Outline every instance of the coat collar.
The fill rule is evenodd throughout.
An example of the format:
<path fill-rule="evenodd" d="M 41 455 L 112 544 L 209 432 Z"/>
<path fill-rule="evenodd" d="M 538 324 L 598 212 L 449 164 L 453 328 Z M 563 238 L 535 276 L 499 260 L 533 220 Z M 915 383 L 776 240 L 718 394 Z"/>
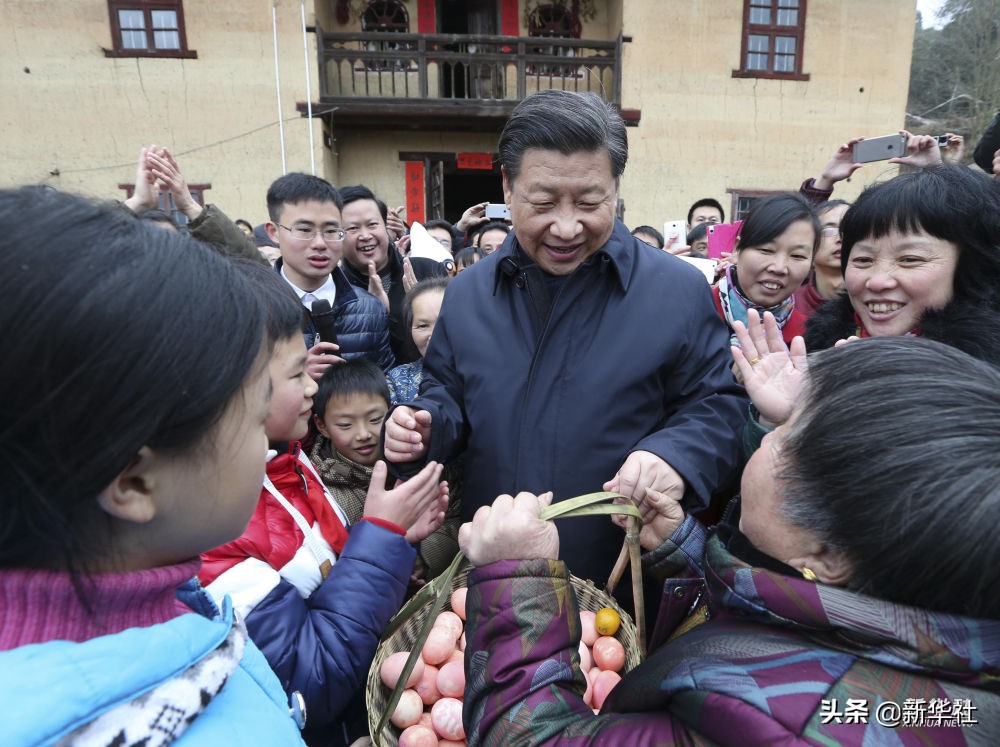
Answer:
<path fill-rule="evenodd" d="M 612 233 L 605 245 L 584 263 L 600 262 L 606 268 L 613 268 L 622 291 L 627 292 L 630 285 L 640 245 L 639 240 L 632 237 L 624 224 L 616 220 Z M 497 261 L 494 271 L 493 293 L 495 294 L 501 282 L 505 279 L 516 284 L 520 268 L 534 264 L 518 242 L 513 229 L 501 248 L 496 251 Z"/>

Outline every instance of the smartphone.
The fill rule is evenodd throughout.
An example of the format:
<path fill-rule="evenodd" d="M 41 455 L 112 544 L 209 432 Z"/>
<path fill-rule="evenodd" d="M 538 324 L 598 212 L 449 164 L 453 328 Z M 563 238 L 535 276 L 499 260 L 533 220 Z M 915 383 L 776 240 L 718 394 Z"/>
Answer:
<path fill-rule="evenodd" d="M 672 244 L 665 244 L 664 249 L 668 250 L 682 247 L 686 245 L 686 234 L 687 232 L 685 219 L 677 221 L 668 221 L 663 223 L 663 235 L 665 241 L 673 235 L 677 237 Z"/>
<path fill-rule="evenodd" d="M 707 255 L 709 259 L 720 259 L 723 252 L 733 252 L 739 232 L 742 225 L 742 220 L 732 224 L 710 224 L 707 229 L 708 241 Z"/>
<path fill-rule="evenodd" d="M 485 217 L 490 220 L 510 220 L 510 213 L 509 209 L 505 204 L 487 203 L 485 211 Z"/>
<path fill-rule="evenodd" d="M 862 140 L 853 145 L 853 157 L 855 162 L 864 163 L 890 159 L 896 157 L 906 156 L 906 137 L 900 134 L 885 136 Z"/>
<path fill-rule="evenodd" d="M 935 137 L 939 148 L 945 148 L 949 147 L 949 135 L 938 135 L 933 137 Z"/>

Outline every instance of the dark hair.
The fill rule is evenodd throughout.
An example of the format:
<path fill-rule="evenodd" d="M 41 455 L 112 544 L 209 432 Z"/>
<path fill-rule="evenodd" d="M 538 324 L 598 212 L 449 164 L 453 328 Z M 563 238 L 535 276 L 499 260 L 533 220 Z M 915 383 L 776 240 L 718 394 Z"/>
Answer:
<path fill-rule="evenodd" d="M 994 537 L 1000 514 L 1000 370 L 942 343 L 912 337 L 880 337 L 849 344 L 810 355 L 809 387 L 797 418 L 792 422 L 782 452 L 785 457 L 778 483 L 784 494 L 783 511 L 791 523 L 816 533 L 828 545 L 843 551 L 854 567 L 849 587 L 875 597 L 932 610 L 992 619 L 1000 619 L 1000 597 L 995 592 L 1000 566 L 1000 545 Z"/>
<path fill-rule="evenodd" d="M 249 222 L 243 219 L 235 219 L 234 224 L 238 227 L 244 227 L 248 229 L 252 232 L 254 228 Z"/>
<path fill-rule="evenodd" d="M 905 234 L 923 231 L 932 236 L 955 244 L 959 249 L 953 292 L 954 298 L 980 302 L 995 307 L 1000 304 L 1000 192 L 990 178 L 961 166 L 943 165 L 900 175 L 890 180 L 867 188 L 849 209 L 841 222 L 842 250 L 841 259 L 842 269 L 846 271 L 850 254 L 856 242 L 869 238 L 880 238 L 895 230 Z"/>
<path fill-rule="evenodd" d="M 317 393 L 314 395 L 312 412 L 322 420 L 325 416 L 326 409 L 331 398 L 336 396 L 367 395 L 378 396 L 385 400 L 387 407 L 391 404 L 391 396 L 385 374 L 378 365 L 365 358 L 358 358 L 328 367 L 319 381 Z"/>
<path fill-rule="evenodd" d="M 612 176 L 617 182 L 624 170 L 628 155 L 628 146 L 625 124 L 617 110 L 593 92 L 578 93 L 548 88 L 524 98 L 514 109 L 501 134 L 498 146 L 499 158 L 509 180 L 513 183 L 519 174 L 522 158 L 526 150 L 533 148 L 557 151 L 567 156 L 582 151 L 597 151 L 603 149 L 608 151 Z"/>
<path fill-rule="evenodd" d="M 811 204 L 798 193 L 786 192 L 764 196 L 753 204 L 741 227 L 738 242 L 734 250 L 735 254 L 748 247 L 759 247 L 773 240 L 784 232 L 792 223 L 802 220 L 810 221 L 814 231 L 812 250 L 814 254 L 821 240 L 821 226 Z"/>
<path fill-rule="evenodd" d="M 693 203 L 689 209 L 687 216 L 687 225 L 691 225 L 692 218 L 695 210 L 701 207 L 712 207 L 718 210 L 720 214 L 720 222 L 725 222 L 725 212 L 721 204 L 716 200 L 712 198 L 702 198 Z"/>
<path fill-rule="evenodd" d="M 301 334 L 306 321 L 306 313 L 305 308 L 292 288 L 274 268 L 252 260 L 234 257 L 233 262 L 252 287 L 258 302 L 264 311 L 266 340 L 270 348 L 277 343 Z"/>
<path fill-rule="evenodd" d="M 3 330 L 2 385 L 6 395 L 0 404 L 0 567 L 46 567 L 84 575 L 92 558 L 107 549 L 109 518 L 97 506 L 96 497 L 122 472 L 143 446 L 180 454 L 201 446 L 245 380 L 262 346 L 264 315 L 243 275 L 225 258 L 191 238 L 154 227 L 123 212 L 70 195 L 24 188 L 0 192 L 0 244 L 7 267 L 0 277 L 0 326 Z"/>
<path fill-rule="evenodd" d="M 387 223 L 388 212 L 386 204 L 381 200 L 368 188 L 362 185 L 353 185 L 340 188 L 340 192 L 344 205 L 361 200 L 371 200 L 375 202 L 381 215 L 384 224 Z"/>
<path fill-rule="evenodd" d="M 408 336 L 412 342 L 411 332 L 413 321 L 413 303 L 415 299 L 426 292 L 438 290 L 444 292 L 452 277 L 448 276 L 435 276 L 426 278 L 420 281 L 410 289 L 405 296 L 402 310 L 404 327 Z"/>
<path fill-rule="evenodd" d="M 508 222 L 498 220 L 496 221 L 490 221 L 476 228 L 472 236 L 473 245 L 478 247 L 483 235 L 487 232 L 495 230 L 503 231 L 505 234 L 509 234 L 511 230 L 511 226 Z"/>
<path fill-rule="evenodd" d="M 435 228 L 447 230 L 452 238 L 452 251 L 454 251 L 460 242 L 460 239 L 457 235 L 452 224 L 445 220 L 437 219 L 431 219 L 423 223 L 424 228 L 429 230 Z"/>
<path fill-rule="evenodd" d="M 650 226 L 642 225 L 631 230 L 631 235 L 635 236 L 640 233 L 648 235 L 654 239 L 656 247 L 662 249 L 664 245 L 664 237 L 655 229 Z"/>
<path fill-rule="evenodd" d="M 845 200 L 839 199 L 832 199 L 830 200 L 824 201 L 814 206 L 814 211 L 817 216 L 821 217 L 830 211 L 838 207 L 845 206 L 849 207 L 851 203 Z"/>
<path fill-rule="evenodd" d="M 467 267 L 479 260 L 483 259 L 483 255 L 480 249 L 474 246 L 470 246 L 459 250 L 454 256 L 456 268 L 463 267 Z"/>
<path fill-rule="evenodd" d="M 690 246 L 696 241 L 704 239 L 707 235 L 709 223 L 703 222 L 698 224 L 687 233 L 686 240 L 687 245 Z"/>
<path fill-rule="evenodd" d="M 271 184 L 267 192 L 267 207 L 271 222 L 277 222 L 285 205 L 296 204 L 311 200 L 322 202 L 332 202 L 337 206 L 338 210 L 343 208 L 343 202 L 337 189 L 329 182 L 319 177 L 299 172 L 295 172 L 280 177 Z"/>

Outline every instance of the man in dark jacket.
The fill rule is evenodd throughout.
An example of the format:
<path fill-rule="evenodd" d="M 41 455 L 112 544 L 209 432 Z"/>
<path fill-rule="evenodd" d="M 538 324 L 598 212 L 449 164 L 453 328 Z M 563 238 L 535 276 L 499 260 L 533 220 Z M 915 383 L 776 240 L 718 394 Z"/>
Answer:
<path fill-rule="evenodd" d="M 403 319 L 403 302 L 407 288 L 404 259 L 394 244 L 390 242 L 387 230 L 387 206 L 366 187 L 357 185 L 344 187 L 339 191 L 343 202 L 343 224 L 346 234 L 344 243 L 342 268 L 347 279 L 355 286 L 382 298 L 384 304 L 387 298 L 391 344 L 397 364 L 407 363 L 419 358 Z M 430 277 L 448 275 L 442 263 L 426 258 L 406 258 L 412 269 L 411 283 Z"/>
<path fill-rule="evenodd" d="M 627 156 L 627 139 L 620 115 L 594 95 L 546 91 L 522 100 L 503 131 L 499 146 L 506 204 L 510 207 L 514 230 L 502 247 L 450 283 L 425 359 L 420 399 L 393 411 L 384 428 L 385 456 L 404 474 L 427 459 L 449 460 L 466 450 L 462 515 L 467 519 L 501 493 L 554 491 L 556 501 L 603 489 L 624 493 L 643 508 L 648 488 L 700 509 L 731 478 L 737 463 L 746 402 L 732 375 L 727 331 L 715 311 L 708 285 L 695 268 L 632 237 L 615 216 L 619 181 Z M 606 517 L 568 520 L 560 529 L 561 553 L 573 573 L 596 580 L 606 579 L 621 546 L 623 535 Z"/>
<path fill-rule="evenodd" d="M 388 319 L 383 305 L 364 290 L 351 286 L 338 266 L 344 246 L 341 211 L 342 201 L 336 188 L 324 179 L 303 173 L 292 173 L 281 177 L 271 184 L 267 194 L 269 218 L 266 231 L 282 252 L 275 268 L 291 286 L 307 311 L 307 321 L 304 331 L 308 353 L 307 368 L 311 377 L 318 380 L 330 365 L 347 358 L 366 357 L 387 371 L 394 363 L 389 340 Z"/>

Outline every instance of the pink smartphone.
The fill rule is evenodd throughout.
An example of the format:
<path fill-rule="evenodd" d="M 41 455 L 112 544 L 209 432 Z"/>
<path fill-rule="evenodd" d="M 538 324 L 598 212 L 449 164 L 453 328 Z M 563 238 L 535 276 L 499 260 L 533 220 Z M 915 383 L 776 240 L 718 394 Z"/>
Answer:
<path fill-rule="evenodd" d="M 742 220 L 729 224 L 710 224 L 707 230 L 708 240 L 707 256 L 711 259 L 720 259 L 722 252 L 732 252 L 735 246 L 737 237 L 742 225 Z"/>

